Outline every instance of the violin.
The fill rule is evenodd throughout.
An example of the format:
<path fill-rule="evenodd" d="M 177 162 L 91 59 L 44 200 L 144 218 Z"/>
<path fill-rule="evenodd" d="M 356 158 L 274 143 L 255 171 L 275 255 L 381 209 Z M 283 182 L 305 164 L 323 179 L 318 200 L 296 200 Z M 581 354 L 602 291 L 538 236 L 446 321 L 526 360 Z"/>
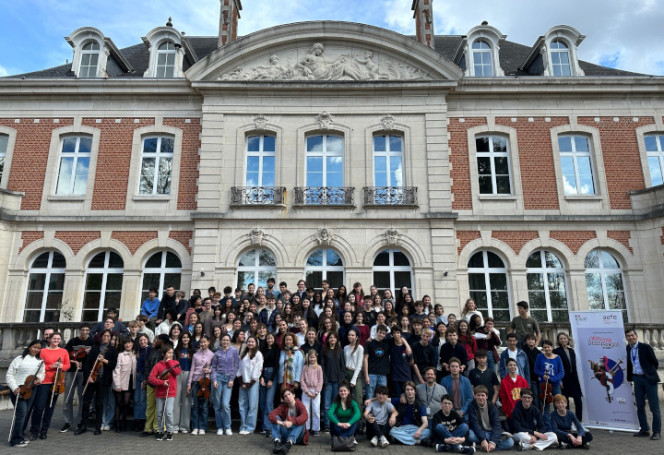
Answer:
<path fill-rule="evenodd" d="M 37 375 L 43 363 L 43 359 L 39 364 L 37 370 L 34 375 L 29 375 L 26 379 L 23 385 L 19 386 L 19 395 L 22 399 L 26 400 L 30 398 L 32 394 L 34 386 L 36 385 Z"/>
<path fill-rule="evenodd" d="M 70 361 L 79 361 L 85 358 L 87 354 L 87 347 L 85 346 L 76 346 L 73 350 L 69 352 Z"/>
<path fill-rule="evenodd" d="M 54 378 L 54 382 L 52 388 L 55 394 L 59 394 L 64 393 L 65 389 L 65 372 L 59 366 L 56 373 Z"/>
<path fill-rule="evenodd" d="M 93 382 L 97 380 L 100 371 L 104 364 L 97 358 L 90 373 L 90 378 L 92 378 Z M 101 355 L 104 356 L 108 350 L 108 345 Z"/>
<path fill-rule="evenodd" d="M 180 365 L 175 365 L 171 367 L 164 370 L 163 372 L 159 374 L 158 378 L 161 380 L 167 380 L 170 372 L 172 370 L 178 366 Z"/>
<path fill-rule="evenodd" d="M 540 385 L 540 399 L 543 404 L 542 408 L 544 413 L 544 409 L 547 404 L 553 403 L 552 386 L 549 381 L 547 376 L 546 382 L 541 384 Z"/>
<path fill-rule="evenodd" d="M 211 382 L 209 377 L 207 377 L 207 373 L 203 373 L 203 377 L 198 381 L 199 385 L 199 389 L 197 393 L 197 397 L 205 399 L 209 399 L 210 395 L 210 388 Z M 203 368 L 204 370 L 208 368 L 208 364 L 206 363 Z"/>

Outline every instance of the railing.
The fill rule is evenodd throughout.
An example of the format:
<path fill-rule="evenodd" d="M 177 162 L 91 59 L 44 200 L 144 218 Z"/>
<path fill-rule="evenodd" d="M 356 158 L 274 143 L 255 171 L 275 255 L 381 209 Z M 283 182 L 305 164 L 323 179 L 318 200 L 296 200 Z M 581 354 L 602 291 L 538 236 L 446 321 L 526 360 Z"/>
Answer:
<path fill-rule="evenodd" d="M 295 187 L 295 205 L 318 206 L 353 206 L 353 199 L 354 187 Z"/>
<path fill-rule="evenodd" d="M 272 206 L 283 205 L 285 200 L 285 193 L 286 189 L 283 187 L 231 187 L 231 205 L 236 206 Z"/>
<path fill-rule="evenodd" d="M 417 197 L 417 187 L 364 187 L 364 206 L 418 206 Z"/>

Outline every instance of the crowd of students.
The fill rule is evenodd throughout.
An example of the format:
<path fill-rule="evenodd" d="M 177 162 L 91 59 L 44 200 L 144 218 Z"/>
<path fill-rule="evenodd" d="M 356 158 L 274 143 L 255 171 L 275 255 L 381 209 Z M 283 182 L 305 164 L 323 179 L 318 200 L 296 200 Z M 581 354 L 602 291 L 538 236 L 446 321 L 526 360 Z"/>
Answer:
<path fill-rule="evenodd" d="M 371 446 L 387 447 L 391 443 L 430 446 L 441 452 L 473 453 L 477 450 L 542 449 L 553 446 L 588 448 L 593 436 L 581 425 L 582 399 L 569 334 L 560 333 L 555 350 L 551 340 L 543 340 L 536 320 L 529 316 L 527 302 L 521 302 L 506 339 L 508 348 L 498 354 L 502 341 L 492 319 L 481 314 L 469 298 L 459 316 L 448 314 L 427 295 L 417 300 L 403 287 L 396 298 L 388 290 L 381 293 L 372 285 L 366 295 L 358 282 L 349 293 L 344 285 L 334 290 L 324 281 L 322 292 L 307 288 L 302 280 L 293 292 L 269 279 L 266 289 L 249 284 L 247 291 L 226 287 L 221 294 L 211 287 L 205 299 L 196 290 L 189 300 L 170 286 L 160 300 L 154 288 L 141 306 L 141 313 L 125 327 L 110 309 L 105 320 L 92 327 L 81 323 L 79 334 L 61 347 L 61 334 L 46 331 L 47 340 L 36 340 L 9 366 L 7 381 L 14 392 L 30 373 L 37 376 L 36 392 L 30 399 L 18 399 L 12 446 L 25 446 L 24 433 L 30 421 L 29 440 L 46 439 L 53 411 L 51 387 L 56 369 L 66 370 L 65 423 L 59 432 L 87 433 L 94 412 L 94 436 L 111 429 L 117 432 L 135 430 L 159 440 L 171 441 L 174 434 L 206 435 L 210 409 L 214 414 L 216 435 L 232 436 L 233 410 L 239 410 L 239 435 L 262 432 L 274 441 L 274 453 L 285 453 L 296 443 L 307 443 L 309 437 L 328 431 L 336 441 L 357 443 L 357 435 L 366 433 Z M 541 384 L 550 385 L 553 405 L 539 401 Z M 568 399 L 574 400 L 576 413 L 569 410 Z M 78 396 L 78 411 L 74 413 L 74 396 Z"/>

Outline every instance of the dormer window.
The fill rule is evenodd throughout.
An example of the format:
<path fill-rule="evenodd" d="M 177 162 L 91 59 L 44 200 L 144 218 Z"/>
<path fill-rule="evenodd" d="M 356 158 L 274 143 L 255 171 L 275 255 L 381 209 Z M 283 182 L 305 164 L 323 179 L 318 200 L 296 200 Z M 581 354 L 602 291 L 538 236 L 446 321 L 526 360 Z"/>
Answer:
<path fill-rule="evenodd" d="M 539 37 L 531 49 L 526 59 L 519 69 L 527 72 L 532 75 L 538 75 L 552 77 L 576 77 L 586 75 L 579 64 L 577 52 L 578 47 L 586 37 L 571 26 L 558 25 L 551 28 L 544 35 Z"/>
<path fill-rule="evenodd" d="M 71 70 L 79 78 L 100 78 L 107 77 L 107 63 L 110 55 L 121 68 L 127 70 L 122 57 L 110 38 L 105 37 L 101 31 L 92 27 L 84 27 L 76 30 L 64 39 L 72 46 L 74 52 Z"/>
<path fill-rule="evenodd" d="M 491 77 L 495 74 L 493 73 L 492 48 L 485 40 L 477 40 L 472 44 L 472 48 L 474 71 L 474 75 L 477 77 Z"/>
<path fill-rule="evenodd" d="M 157 53 L 157 72 L 156 77 L 168 78 L 172 78 L 174 74 L 176 51 L 175 44 L 171 41 L 166 41 L 159 46 Z"/>
<path fill-rule="evenodd" d="M 500 77 L 505 75 L 503 70 L 500 65 L 499 50 L 501 45 L 506 37 L 499 30 L 485 22 L 480 25 L 472 28 L 468 33 L 468 35 L 463 37 L 457 49 L 454 61 L 464 69 L 466 76 L 473 77 Z"/>
<path fill-rule="evenodd" d="M 570 55 L 569 48 L 565 42 L 559 39 L 551 41 L 551 58 L 553 75 L 559 77 L 572 75 L 570 61 Z"/>
<path fill-rule="evenodd" d="M 96 77 L 99 61 L 99 57 L 100 45 L 95 41 L 89 41 L 81 48 L 81 62 L 79 72 L 79 77 L 84 78 L 89 78 Z"/>
<path fill-rule="evenodd" d="M 144 72 L 144 77 L 159 78 L 177 78 L 184 77 L 183 66 L 184 52 L 182 47 L 183 39 L 182 35 L 169 22 L 166 26 L 158 27 L 150 31 L 145 38 L 143 36 L 143 41 L 150 50 L 150 57 L 148 69 Z"/>

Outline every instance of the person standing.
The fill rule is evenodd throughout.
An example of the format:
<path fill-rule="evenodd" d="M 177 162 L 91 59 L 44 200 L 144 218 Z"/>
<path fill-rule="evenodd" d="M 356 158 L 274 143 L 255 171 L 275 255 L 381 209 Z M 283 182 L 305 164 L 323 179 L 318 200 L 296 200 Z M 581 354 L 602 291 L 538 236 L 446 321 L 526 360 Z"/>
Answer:
<path fill-rule="evenodd" d="M 649 437 L 649 427 L 646 414 L 645 403 L 646 397 L 653 417 L 651 440 L 661 440 L 661 419 L 657 388 L 659 380 L 657 371 L 658 367 L 658 361 L 651 346 L 638 341 L 638 336 L 633 329 L 629 329 L 624 333 L 628 342 L 627 351 L 627 380 L 633 383 L 637 409 L 637 414 L 641 430 L 633 435 L 637 437 Z"/>
<path fill-rule="evenodd" d="M 571 348 L 569 336 L 566 333 L 560 332 L 557 337 L 558 347 L 552 351 L 561 358 L 564 370 L 564 376 L 562 382 L 562 393 L 568 400 L 568 404 L 570 398 L 574 398 L 575 408 L 575 413 L 581 422 L 583 414 L 582 394 L 576 364 L 576 355 L 574 349 Z"/>
<path fill-rule="evenodd" d="M 193 401 L 192 416 L 192 435 L 204 435 L 207 429 L 208 413 L 208 404 L 211 382 L 210 378 L 211 372 L 211 363 L 214 356 L 213 352 L 208 349 L 210 343 L 208 337 L 205 336 L 200 340 L 199 349 L 193 356 L 187 383 L 187 393 L 191 396 Z M 207 389 L 207 393 L 201 392 L 199 397 L 199 391 L 204 384 Z"/>
<path fill-rule="evenodd" d="M 243 354 L 239 364 L 238 377 L 241 383 L 238 402 L 241 420 L 239 435 L 248 435 L 254 432 L 258 415 L 259 401 L 259 380 L 261 376 L 264 362 L 263 356 L 259 349 L 258 342 L 256 338 L 252 336 L 247 339 L 247 348 Z"/>
<path fill-rule="evenodd" d="M 185 434 L 189 432 L 191 423 L 192 405 L 191 396 L 186 389 L 188 385 L 192 359 L 194 354 L 193 344 L 191 340 L 191 336 L 188 332 L 184 332 L 180 336 L 178 344 L 175 350 L 175 359 L 180 363 L 181 372 L 177 378 L 177 394 L 175 398 L 173 409 L 174 423 L 174 431 Z"/>
<path fill-rule="evenodd" d="M 211 365 L 213 389 L 212 388 L 216 423 L 217 429 L 217 435 L 223 435 L 225 430 L 226 435 L 232 435 L 231 424 L 231 416 L 230 401 L 234 382 L 239 366 L 239 352 L 235 347 L 231 346 L 231 337 L 227 334 L 223 334 L 221 342 L 221 349 L 215 352 Z"/>
<path fill-rule="evenodd" d="M 118 354 L 115 368 L 112 373 L 113 379 L 112 384 L 115 395 L 115 432 L 121 432 L 126 431 L 126 423 L 130 407 L 131 387 L 136 381 L 136 357 L 134 353 L 134 343 L 130 338 L 126 338 L 121 343 L 122 352 Z"/>
<path fill-rule="evenodd" d="M 75 360 L 70 357 L 70 362 L 72 366 L 66 375 L 66 389 L 65 401 L 63 407 L 63 412 L 65 423 L 59 432 L 64 433 L 71 428 L 76 426 L 81 421 L 84 383 L 86 379 L 83 375 L 83 367 L 90 351 L 94 343 L 90 333 L 90 328 L 88 324 L 82 324 L 79 329 L 79 336 L 73 338 L 68 341 L 65 348 L 70 354 L 74 353 Z M 78 402 L 78 410 L 76 418 L 74 418 L 73 407 L 73 403 L 75 394 Z"/>
<path fill-rule="evenodd" d="M 305 365 L 302 370 L 301 377 L 302 401 L 311 418 L 307 420 L 305 428 L 312 431 L 314 436 L 318 436 L 320 431 L 320 403 L 321 393 L 323 386 L 323 371 L 321 367 L 317 362 L 318 357 L 314 349 L 310 349 L 305 355 Z"/>
<path fill-rule="evenodd" d="M 159 361 L 152 370 L 147 381 L 155 387 L 155 394 L 159 431 L 155 436 L 156 441 L 164 439 L 163 428 L 165 420 L 166 432 L 166 441 L 172 441 L 172 435 L 174 430 L 173 421 L 173 405 L 177 391 L 177 377 L 181 372 L 180 366 L 178 361 L 173 359 L 174 355 L 174 349 L 170 344 L 162 346 L 163 360 Z M 165 379 L 161 378 L 166 375 Z"/>
<path fill-rule="evenodd" d="M 541 340 L 542 335 L 537 321 L 533 317 L 528 314 L 528 310 L 529 306 L 527 301 L 521 301 L 517 303 L 518 316 L 517 316 L 512 319 L 510 328 L 507 333 L 516 333 L 520 347 L 523 347 L 526 335 L 530 334 L 536 336 L 536 345 L 538 346 Z"/>

